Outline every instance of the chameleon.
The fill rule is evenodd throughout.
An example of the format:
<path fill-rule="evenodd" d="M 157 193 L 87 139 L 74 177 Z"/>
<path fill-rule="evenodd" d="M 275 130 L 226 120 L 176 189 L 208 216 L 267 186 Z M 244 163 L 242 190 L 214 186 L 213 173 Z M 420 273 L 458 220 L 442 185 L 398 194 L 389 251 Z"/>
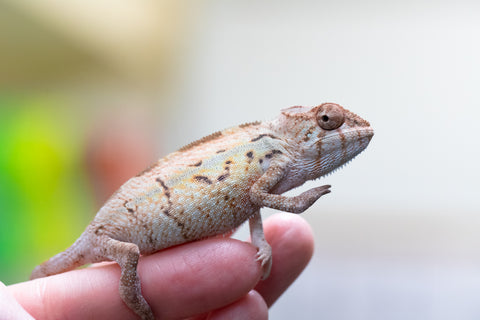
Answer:
<path fill-rule="evenodd" d="M 260 210 L 263 206 L 292 213 L 302 213 L 322 196 L 330 192 L 330 185 L 315 187 L 295 196 L 286 196 L 281 194 L 305 183 L 326 175 L 343 166 L 366 148 L 373 136 L 373 129 L 367 121 L 335 103 L 325 103 L 312 107 L 295 106 L 281 110 L 280 116 L 268 121 L 247 123 L 214 133 L 187 145 L 161 159 L 122 185 L 104 204 L 82 234 L 69 248 L 36 267 L 31 274 L 31 280 L 72 270 L 82 265 L 104 261 L 115 261 L 120 267 L 119 293 L 124 303 L 142 319 L 155 319 L 154 313 L 142 295 L 140 279 L 136 271 L 140 255 L 147 255 L 166 248 L 196 240 L 230 233 L 248 219 L 252 243 L 257 249 L 256 258 L 261 265 L 262 279 L 266 279 L 270 273 L 272 262 L 272 251 L 264 235 Z"/>

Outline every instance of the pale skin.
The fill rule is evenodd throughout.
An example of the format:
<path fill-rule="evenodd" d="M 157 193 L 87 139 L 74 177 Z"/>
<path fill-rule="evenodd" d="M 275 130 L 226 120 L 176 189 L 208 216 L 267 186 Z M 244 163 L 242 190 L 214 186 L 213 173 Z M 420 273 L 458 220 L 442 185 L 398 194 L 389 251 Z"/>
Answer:
<path fill-rule="evenodd" d="M 153 308 L 161 312 L 158 316 L 165 319 L 268 319 L 268 309 L 296 278 L 308 263 L 313 251 L 313 236 L 309 226 L 299 215 L 277 214 L 263 222 L 266 240 L 272 247 L 274 261 L 270 276 L 267 280 L 259 282 L 262 272 L 260 266 L 255 260 L 256 248 L 250 244 L 226 238 L 209 239 L 182 245 L 141 258 L 137 269 L 144 284 L 141 289 Z M 71 271 L 36 281 L 29 281 L 7 287 L 9 292 L 35 319 L 86 319 L 136 319 L 136 315 L 120 300 L 116 286 L 120 271 L 118 265 L 111 263 L 104 263 L 80 270 Z M 28 319 L 25 311 L 18 307 L 15 319 Z M 11 309 L 11 301 L 2 299 L 0 303 L 0 308 L 4 310 L 3 301 Z M 162 276 L 157 276 L 160 269 Z"/>

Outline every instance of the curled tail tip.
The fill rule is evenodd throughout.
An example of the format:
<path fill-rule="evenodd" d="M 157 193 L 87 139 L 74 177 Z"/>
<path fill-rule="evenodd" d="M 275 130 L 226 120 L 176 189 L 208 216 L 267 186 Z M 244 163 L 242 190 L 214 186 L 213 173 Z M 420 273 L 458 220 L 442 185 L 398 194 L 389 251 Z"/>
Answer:
<path fill-rule="evenodd" d="M 41 278 L 47 276 L 44 271 L 42 267 L 42 265 L 39 265 L 35 267 L 30 276 L 30 280 L 35 280 L 33 279 Z"/>
<path fill-rule="evenodd" d="M 30 280 L 45 277 L 72 270 L 84 264 L 89 262 L 89 255 L 85 254 L 83 249 L 88 246 L 88 238 L 81 236 L 75 243 L 64 251 L 59 253 L 35 267 L 30 276 Z"/>

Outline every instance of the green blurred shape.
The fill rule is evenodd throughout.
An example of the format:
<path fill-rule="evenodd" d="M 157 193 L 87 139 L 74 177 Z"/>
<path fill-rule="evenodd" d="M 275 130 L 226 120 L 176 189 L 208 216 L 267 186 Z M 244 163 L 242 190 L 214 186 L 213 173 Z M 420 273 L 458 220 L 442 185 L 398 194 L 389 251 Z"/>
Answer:
<path fill-rule="evenodd" d="M 92 204 L 86 185 L 86 179 L 82 169 L 82 141 L 80 131 L 73 125 L 79 121 L 72 112 L 73 108 L 68 106 L 68 102 L 52 98 L 6 99 L 0 102 L 1 111 L 0 122 L 0 141 L 1 145 L 0 158 L 0 214 L 2 222 L 0 226 L 0 280 L 9 283 L 21 280 L 26 280 L 30 271 L 34 266 L 58 251 L 62 250 L 76 239 L 89 221 Z"/>
<path fill-rule="evenodd" d="M 16 221 L 18 212 L 24 212 L 25 210 L 20 191 L 17 186 L 8 166 L 8 157 L 11 146 L 10 134 L 15 117 L 15 111 L 11 109 L 4 100 L 0 105 L 2 112 L 0 118 L 0 221 L 0 280 L 5 281 L 11 277 L 15 269 L 15 259 L 18 259 L 18 248 L 24 246 L 26 238 L 16 236 L 24 233 L 20 224 Z"/>

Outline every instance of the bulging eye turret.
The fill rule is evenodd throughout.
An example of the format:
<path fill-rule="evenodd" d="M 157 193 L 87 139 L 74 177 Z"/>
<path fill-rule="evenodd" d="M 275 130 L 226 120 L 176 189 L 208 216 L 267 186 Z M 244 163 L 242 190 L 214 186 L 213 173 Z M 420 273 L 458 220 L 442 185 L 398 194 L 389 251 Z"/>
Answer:
<path fill-rule="evenodd" d="M 338 128 L 344 123 L 345 119 L 345 113 L 343 108 L 335 104 L 330 103 L 326 103 L 321 105 L 316 115 L 317 121 L 320 127 L 325 130 L 333 130 Z"/>

